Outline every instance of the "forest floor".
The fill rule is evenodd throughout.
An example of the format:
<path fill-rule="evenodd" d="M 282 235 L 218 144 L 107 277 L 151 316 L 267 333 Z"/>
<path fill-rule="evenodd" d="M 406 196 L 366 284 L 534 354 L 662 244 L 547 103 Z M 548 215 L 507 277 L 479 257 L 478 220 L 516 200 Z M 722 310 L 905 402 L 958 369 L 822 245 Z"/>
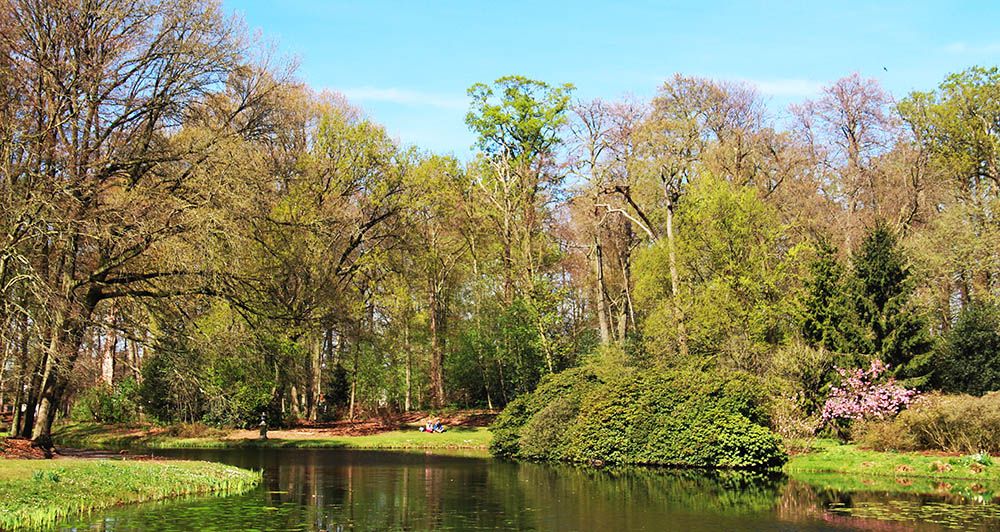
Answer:
<path fill-rule="evenodd" d="M 86 423 L 73 423 L 58 427 L 54 435 L 55 444 L 65 447 L 112 450 L 131 449 L 276 447 L 301 448 L 416 449 L 487 449 L 491 436 L 487 428 L 496 416 L 496 412 L 477 410 L 465 410 L 447 413 L 433 414 L 418 412 L 362 420 L 313 423 L 268 431 L 266 440 L 259 439 L 259 430 L 220 429 L 199 425 L 176 425 L 163 427 L 151 425 L 127 426 Z M 442 433 L 424 433 L 417 429 L 429 421 L 440 421 L 447 430 Z"/>
<path fill-rule="evenodd" d="M 231 494 L 246 491 L 259 483 L 262 474 L 216 463 L 184 461 L 100 459 L 58 456 L 55 460 L 19 459 L 0 456 L 0 530 L 49 528 L 57 519 L 83 512 L 128 503 L 148 501 L 193 494 Z"/>

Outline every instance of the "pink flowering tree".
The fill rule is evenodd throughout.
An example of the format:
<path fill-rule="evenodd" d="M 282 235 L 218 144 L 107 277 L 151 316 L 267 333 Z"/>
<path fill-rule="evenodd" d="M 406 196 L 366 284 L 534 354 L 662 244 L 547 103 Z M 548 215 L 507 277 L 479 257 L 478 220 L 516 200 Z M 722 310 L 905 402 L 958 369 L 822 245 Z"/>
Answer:
<path fill-rule="evenodd" d="M 888 419 L 904 409 L 916 398 L 917 392 L 903 387 L 891 377 L 882 378 L 889 367 L 880 360 L 874 359 L 867 370 L 862 368 L 852 370 L 836 368 L 842 380 L 840 384 L 831 389 L 822 411 L 823 424 L 834 424 L 841 439 L 846 440 L 847 429 L 853 420 Z"/>

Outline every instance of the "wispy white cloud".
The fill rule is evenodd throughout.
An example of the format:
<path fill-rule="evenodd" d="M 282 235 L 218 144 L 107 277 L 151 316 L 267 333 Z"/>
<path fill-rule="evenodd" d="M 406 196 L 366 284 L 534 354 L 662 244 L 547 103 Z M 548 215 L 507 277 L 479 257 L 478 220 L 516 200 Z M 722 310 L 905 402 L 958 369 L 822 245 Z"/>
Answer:
<path fill-rule="evenodd" d="M 784 97 L 803 97 L 812 96 L 820 93 L 825 83 L 804 79 L 772 79 L 768 80 L 754 79 L 744 79 L 743 81 L 755 87 L 759 93 L 767 96 Z"/>
<path fill-rule="evenodd" d="M 408 106 L 421 107 L 431 107 L 440 109 L 461 110 L 468 108 L 468 100 L 465 96 L 460 97 L 454 95 L 438 94 L 406 89 L 394 88 L 359 87 L 353 88 L 337 89 L 350 101 L 360 103 L 368 102 L 389 103 Z"/>
<path fill-rule="evenodd" d="M 963 42 L 956 42 L 943 47 L 946 52 L 954 54 L 982 55 L 991 54 L 1000 54 L 1000 42 L 996 42 L 980 44 L 971 44 Z"/>

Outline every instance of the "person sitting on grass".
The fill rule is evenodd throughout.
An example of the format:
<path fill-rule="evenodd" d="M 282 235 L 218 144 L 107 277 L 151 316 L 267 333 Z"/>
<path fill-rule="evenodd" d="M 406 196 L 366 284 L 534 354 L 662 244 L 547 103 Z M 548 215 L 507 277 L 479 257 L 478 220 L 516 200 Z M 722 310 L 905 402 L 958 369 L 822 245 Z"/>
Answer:
<path fill-rule="evenodd" d="M 419 427 L 418 430 L 422 432 L 435 433 L 441 433 L 445 431 L 444 427 L 440 421 L 427 421 L 424 426 Z"/>

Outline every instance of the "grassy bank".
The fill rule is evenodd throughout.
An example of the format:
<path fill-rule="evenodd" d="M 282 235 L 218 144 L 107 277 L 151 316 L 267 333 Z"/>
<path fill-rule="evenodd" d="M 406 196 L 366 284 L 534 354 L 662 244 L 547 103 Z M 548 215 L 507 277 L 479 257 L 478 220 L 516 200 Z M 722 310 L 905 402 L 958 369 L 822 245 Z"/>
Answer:
<path fill-rule="evenodd" d="M 0 459 L 0 529 L 39 528 L 71 514 L 122 504 L 154 500 L 189 494 L 228 494 L 241 492 L 256 486 L 261 474 L 217 463 L 181 461 L 134 461 L 79 459 L 68 458 L 55 460 L 22 460 Z"/>
<path fill-rule="evenodd" d="M 131 428 L 83 423 L 61 426 L 53 437 L 57 445 L 77 448 L 114 450 L 125 449 L 216 448 L 343 448 L 366 449 L 487 449 L 491 435 L 486 427 L 456 427 L 439 434 L 422 433 L 415 429 L 383 432 L 377 434 L 357 436 L 328 435 L 321 431 L 270 431 L 268 440 L 260 440 L 251 436 L 250 431 L 212 431 L 208 434 L 192 436 L 173 435 L 169 432 L 146 428 Z"/>
<path fill-rule="evenodd" d="M 820 473 L 835 473 L 854 478 L 877 477 L 906 478 L 927 478 L 945 480 L 1000 481 L 1000 460 L 984 459 L 977 460 L 972 457 L 951 456 L 929 453 L 897 452 L 881 452 L 861 449 L 854 445 L 843 445 L 831 440 L 817 440 L 810 443 L 807 450 L 792 455 L 783 469 L 792 477 Z"/>

